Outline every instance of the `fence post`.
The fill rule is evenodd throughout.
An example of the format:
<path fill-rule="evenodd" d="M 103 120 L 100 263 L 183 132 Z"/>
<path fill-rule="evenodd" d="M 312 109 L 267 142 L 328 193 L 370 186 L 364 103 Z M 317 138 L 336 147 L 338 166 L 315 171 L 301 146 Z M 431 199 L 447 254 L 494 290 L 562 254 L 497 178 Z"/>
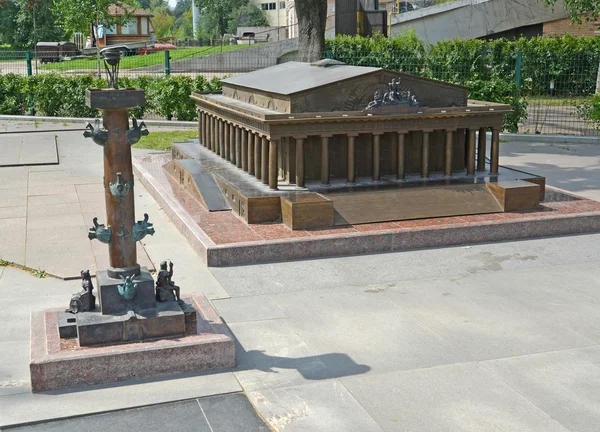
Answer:
<path fill-rule="evenodd" d="M 167 49 L 164 53 L 165 53 L 164 65 L 165 71 L 165 75 L 168 76 L 170 75 L 170 53 Z"/>
<path fill-rule="evenodd" d="M 516 57 L 515 83 L 518 89 L 520 89 L 521 85 L 521 77 L 522 57 L 522 52 L 518 50 Z"/>
<path fill-rule="evenodd" d="M 27 50 L 26 54 L 27 74 L 28 78 L 32 76 L 31 52 Z M 35 114 L 33 97 L 31 93 L 29 93 L 29 115 L 34 116 Z"/>

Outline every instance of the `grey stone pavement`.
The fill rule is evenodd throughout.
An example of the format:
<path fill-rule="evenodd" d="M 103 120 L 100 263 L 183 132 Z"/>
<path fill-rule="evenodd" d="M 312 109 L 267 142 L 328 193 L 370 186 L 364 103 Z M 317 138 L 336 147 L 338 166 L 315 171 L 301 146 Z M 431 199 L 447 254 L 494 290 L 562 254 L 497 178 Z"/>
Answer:
<path fill-rule="evenodd" d="M 203 264 L 139 183 L 136 190 L 137 214 L 148 212 L 158 232 L 142 246 L 153 264 L 167 258 L 175 262 L 175 279 L 184 291 L 206 293 L 237 338 L 237 368 L 230 370 L 174 376 L 32 395 L 28 378 L 29 310 L 67 305 L 70 294 L 78 289 L 79 281 L 65 281 L 53 278 L 38 279 L 21 270 L 9 267 L 0 269 L 0 426 L 101 413 L 114 430 L 130 430 L 128 418 L 148 418 L 140 410 L 114 411 L 230 393 L 243 394 L 275 431 L 598 431 L 600 417 L 600 234 L 474 245 L 406 252 L 208 269 Z M 549 184 L 600 200 L 600 146 L 502 142 L 502 163 L 547 175 Z M 61 164 L 45 172 L 70 170 L 71 176 L 101 179 L 100 149 L 74 132 L 58 133 Z M 81 430 L 84 421 L 97 422 L 98 416 L 44 424 L 35 431 L 60 425 L 60 430 Z M 82 264 L 78 249 L 57 249 L 61 261 Z M 0 169 L 1 183 L 19 181 L 19 175 L 6 174 L 6 168 Z M 178 426 L 169 420 L 169 428 L 187 426 L 185 415 Z M 55 243 L 49 242 L 39 248 L 52 249 Z M 237 430 L 255 430 L 240 423 Z"/>

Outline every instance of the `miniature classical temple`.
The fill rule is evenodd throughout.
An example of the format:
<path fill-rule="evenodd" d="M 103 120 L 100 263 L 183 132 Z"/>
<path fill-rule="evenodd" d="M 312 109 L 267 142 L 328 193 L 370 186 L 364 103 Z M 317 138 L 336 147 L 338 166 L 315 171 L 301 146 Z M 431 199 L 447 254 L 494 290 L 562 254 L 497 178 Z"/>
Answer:
<path fill-rule="evenodd" d="M 291 62 L 223 80 L 222 94 L 193 94 L 199 113 L 199 144 L 183 143 L 173 145 L 173 161 L 164 168 L 210 210 L 232 210 L 249 223 L 282 221 L 291 228 L 313 228 L 342 224 L 532 209 L 537 206 L 544 193 L 544 179 L 538 176 L 510 171 L 503 173 L 499 163 L 499 135 L 504 115 L 510 112 L 509 105 L 468 100 L 468 89 L 461 86 L 372 67 L 349 66 L 331 59 L 310 64 Z M 486 159 L 487 130 L 491 130 L 490 157 Z"/>

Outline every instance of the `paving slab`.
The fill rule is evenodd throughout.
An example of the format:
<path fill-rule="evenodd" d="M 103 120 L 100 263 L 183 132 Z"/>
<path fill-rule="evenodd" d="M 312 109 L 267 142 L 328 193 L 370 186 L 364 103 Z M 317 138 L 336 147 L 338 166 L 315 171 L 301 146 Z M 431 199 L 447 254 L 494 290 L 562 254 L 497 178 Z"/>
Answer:
<path fill-rule="evenodd" d="M 0 189 L 12 189 L 22 187 L 27 187 L 28 177 L 29 172 L 27 167 L 2 167 L 0 170 Z"/>
<path fill-rule="evenodd" d="M 6 218 L 4 219 L 0 219 L 0 239 L 3 239 L 0 243 L 0 258 L 11 262 L 24 263 L 25 259 L 26 224 L 26 218 Z"/>
<path fill-rule="evenodd" d="M 334 380 L 329 380 L 324 382 L 290 387 L 249 392 L 248 397 L 267 421 L 275 430 L 288 432 L 303 431 L 320 432 L 318 431 L 370 432 L 383 431 L 380 427 L 359 403 L 350 394 L 342 384 Z"/>
<path fill-rule="evenodd" d="M 145 407 L 87 416 L 35 425 L 18 427 L 10 430 L 25 432 L 30 431 L 59 432 L 78 431 L 83 430 L 93 432 L 105 432 L 109 423 L 112 430 L 142 430 L 146 432 L 176 430 L 182 432 L 236 432 L 240 431 L 249 432 L 270 432 L 269 427 L 258 416 L 246 396 L 240 393 L 205 397 L 191 400 L 156 405 Z"/>
<path fill-rule="evenodd" d="M 570 329 L 559 326 L 541 318 L 525 305 L 511 296 L 511 291 L 516 290 L 511 282 L 519 280 L 519 289 L 530 289 L 544 283 L 538 272 L 528 277 L 504 277 L 502 283 L 484 283 L 494 276 L 482 277 L 466 277 L 456 281 L 446 279 L 430 280 L 406 281 L 386 290 L 381 296 L 384 300 L 393 302 L 425 326 L 472 360 L 481 360 L 592 345 L 594 341 Z M 520 276 L 527 274 L 528 270 L 519 271 Z M 544 301 L 551 301 L 550 297 Z"/>
<path fill-rule="evenodd" d="M 234 323 L 251 321 L 268 320 L 288 317 L 266 296 L 254 296 L 252 297 L 246 297 L 218 300 L 212 302 L 224 320 L 228 323 Z"/>
<path fill-rule="evenodd" d="M 474 363 L 445 366 L 411 371 L 366 375 L 344 378 L 341 381 L 351 394 L 385 431 L 425 431 L 432 432 L 463 431 L 484 431 L 488 432 L 521 431 L 569 432 L 569 430 L 555 420 L 552 415 L 545 412 L 488 371 Z"/>
<path fill-rule="evenodd" d="M 12 341 L 0 341 L 0 349 L 3 353 L 3 366 L 0 372 L 0 397 L 4 395 L 25 392 L 30 392 L 31 388 L 29 384 L 29 366 L 27 362 L 21 361 L 29 357 L 29 344 L 22 340 L 16 341 Z"/>
<path fill-rule="evenodd" d="M 23 206 L 4 207 L 0 207 L 0 219 L 24 218 L 28 217 L 27 216 L 27 208 L 24 204 Z"/>
<path fill-rule="evenodd" d="M 378 372 L 394 370 L 404 370 L 467 361 L 471 360 L 469 355 L 454 346 L 386 297 L 360 291 L 340 288 L 330 290 L 310 291 L 282 294 L 270 297 L 289 317 L 288 322 L 293 329 L 337 377 L 364 373 L 368 371 Z"/>
<path fill-rule="evenodd" d="M 332 375 L 325 365 L 284 320 L 269 320 L 228 324 L 236 339 L 236 365 L 235 376 L 246 391 L 268 388 L 288 386 L 330 378 Z"/>
<path fill-rule="evenodd" d="M 212 374 L 182 374 L 170 376 L 157 380 L 148 380 L 130 381 L 123 384 L 96 386 L 67 391 L 59 391 L 40 393 L 24 393 L 0 396 L 0 428 L 10 425 L 17 425 L 26 422 L 38 422 L 67 417 L 91 414 L 140 407 L 148 405 L 171 402 L 205 396 L 237 392 L 242 390 L 232 373 L 225 372 Z"/>
<path fill-rule="evenodd" d="M 543 353 L 484 362 L 482 366 L 547 413 L 570 430 L 576 432 L 588 432 L 597 431 L 600 423 L 600 371 L 600 346 Z"/>
<path fill-rule="evenodd" d="M 35 165 L 50 165 L 59 163 L 56 137 L 54 133 L 37 133 L 32 137 L 28 137 L 20 133 L 2 133 L 0 136 L 0 167 L 22 166 Z"/>

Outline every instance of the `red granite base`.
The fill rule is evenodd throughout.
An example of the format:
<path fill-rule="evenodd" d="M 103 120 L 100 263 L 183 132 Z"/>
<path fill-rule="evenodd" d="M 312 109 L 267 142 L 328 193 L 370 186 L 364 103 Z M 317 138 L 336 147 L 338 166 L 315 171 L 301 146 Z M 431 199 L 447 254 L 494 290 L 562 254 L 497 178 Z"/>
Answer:
<path fill-rule="evenodd" d="M 31 353 L 30 368 L 32 391 L 37 392 L 130 380 L 139 378 L 183 372 L 202 371 L 235 367 L 235 346 L 231 333 L 204 295 L 195 295 L 182 298 L 194 307 L 197 313 L 197 329 L 189 329 L 185 336 L 103 346 L 81 347 L 77 344 L 76 339 L 59 339 L 57 313 L 65 309 L 59 308 L 33 312 L 31 316 Z"/>
<path fill-rule="evenodd" d="M 165 173 L 162 166 L 171 160 L 170 156 L 156 155 L 134 158 L 134 172 L 207 265 L 212 266 L 222 266 L 335 256 L 397 251 L 475 243 L 524 239 L 540 237 L 600 232 L 600 203 L 570 194 L 550 187 L 546 187 L 546 200 L 535 211 L 498 213 L 340 226 L 324 229 L 292 230 L 280 223 L 268 224 L 247 224 L 231 212 L 210 212 Z"/>

